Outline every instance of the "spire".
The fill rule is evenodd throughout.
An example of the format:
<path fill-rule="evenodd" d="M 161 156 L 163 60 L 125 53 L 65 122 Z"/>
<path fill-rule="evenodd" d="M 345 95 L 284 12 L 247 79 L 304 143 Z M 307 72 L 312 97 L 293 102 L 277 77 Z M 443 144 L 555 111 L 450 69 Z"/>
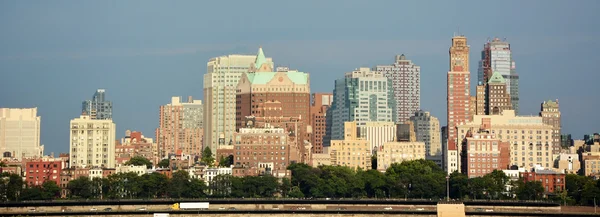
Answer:
<path fill-rule="evenodd" d="M 263 52 L 262 46 L 259 47 L 259 48 L 255 62 L 255 68 L 258 69 L 266 62 L 266 60 L 265 56 Z"/>

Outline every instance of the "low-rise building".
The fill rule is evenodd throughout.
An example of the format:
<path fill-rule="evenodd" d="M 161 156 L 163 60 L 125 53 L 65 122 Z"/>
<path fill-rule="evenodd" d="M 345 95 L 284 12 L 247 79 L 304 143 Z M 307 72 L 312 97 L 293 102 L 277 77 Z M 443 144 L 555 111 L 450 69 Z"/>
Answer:
<path fill-rule="evenodd" d="M 214 179 L 216 177 L 220 175 L 232 175 L 232 171 L 233 167 L 222 167 L 218 168 L 208 168 L 204 169 L 204 180 L 207 185 L 209 185 Z"/>
<path fill-rule="evenodd" d="M 116 169 L 115 173 L 135 173 L 139 175 L 137 176 L 140 176 L 147 173 L 147 167 L 144 165 L 137 166 L 133 165 L 119 165 Z"/>
<path fill-rule="evenodd" d="M 408 161 L 421 159 L 425 159 L 426 154 L 424 142 L 416 142 L 387 142 L 382 145 L 377 152 L 377 169 L 381 171 L 385 171 L 394 163 L 400 163 L 404 161 Z"/>
<path fill-rule="evenodd" d="M 544 169 L 541 167 L 537 167 L 529 172 L 523 172 L 520 174 L 525 182 L 534 181 L 540 181 L 545 190 L 545 194 L 553 193 L 565 190 L 565 174 L 551 170 Z"/>
<path fill-rule="evenodd" d="M 30 186 L 40 185 L 46 181 L 55 181 L 59 187 L 61 182 L 60 175 L 62 170 L 65 166 L 65 162 L 58 158 L 50 158 L 48 159 L 40 159 L 28 161 L 26 164 L 25 171 L 26 183 Z"/>

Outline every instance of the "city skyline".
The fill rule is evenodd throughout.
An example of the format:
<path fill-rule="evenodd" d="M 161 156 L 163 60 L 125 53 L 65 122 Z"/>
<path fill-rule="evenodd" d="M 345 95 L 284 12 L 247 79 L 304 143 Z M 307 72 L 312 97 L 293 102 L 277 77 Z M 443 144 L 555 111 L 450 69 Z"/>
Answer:
<path fill-rule="evenodd" d="M 539 111 L 539 104 L 545 101 L 559 99 L 561 103 L 562 133 L 571 133 L 575 139 L 597 131 L 598 118 L 593 112 L 599 103 L 591 100 L 600 90 L 598 86 L 593 86 L 599 75 L 593 72 L 598 58 L 594 53 L 600 46 L 594 39 L 599 34 L 598 30 L 588 29 L 599 16 L 592 13 L 599 3 L 581 1 L 577 5 L 565 3 L 546 5 L 547 14 L 521 15 L 537 8 L 536 1 L 508 4 L 499 8 L 514 10 L 516 17 L 503 20 L 489 19 L 490 25 L 509 25 L 518 21 L 526 28 L 492 28 L 479 24 L 476 18 L 486 13 L 472 9 L 472 14 L 463 16 L 458 12 L 445 12 L 440 9 L 453 3 L 438 3 L 441 8 L 432 8 L 433 12 L 440 12 L 435 18 L 418 22 L 422 25 L 446 15 L 455 18 L 458 22 L 442 21 L 415 33 L 404 34 L 383 28 L 398 20 L 377 19 L 378 23 L 366 28 L 372 31 L 384 30 L 384 36 L 360 35 L 351 36 L 351 27 L 365 25 L 377 18 L 366 18 L 364 22 L 353 18 L 346 23 L 331 30 L 323 29 L 328 25 L 333 25 L 337 19 L 310 27 L 303 27 L 305 21 L 283 19 L 278 26 L 290 21 L 293 25 L 266 30 L 272 34 L 261 38 L 238 36 L 234 37 L 224 33 L 199 39 L 160 34 L 141 39 L 137 35 L 152 32 L 148 27 L 128 30 L 116 35 L 108 34 L 106 40 L 77 32 L 78 21 L 64 19 L 77 15 L 89 23 L 101 23 L 98 31 L 119 32 L 117 28 L 107 24 L 129 17 L 119 13 L 107 23 L 95 20 L 104 16 L 94 13 L 84 16 L 69 10 L 83 5 L 75 4 L 64 9 L 44 3 L 52 13 L 70 12 L 65 15 L 41 21 L 47 17 L 35 14 L 38 10 L 25 3 L 2 3 L 0 26 L 8 33 L 0 37 L 0 44 L 7 49 L 0 51 L 0 69 L 4 77 L 0 83 L 0 107 L 13 108 L 37 107 L 41 122 L 41 144 L 45 144 L 45 152 L 66 152 L 69 146 L 68 121 L 81 115 L 81 101 L 91 98 L 90 93 L 97 89 L 106 89 L 108 99 L 113 102 L 114 122 L 117 127 L 117 138 L 123 137 L 126 129 L 140 131 L 149 136 L 158 125 L 157 116 L 160 106 L 173 96 L 192 96 L 203 101 L 202 78 L 206 72 L 204 64 L 211 58 L 231 54 L 253 54 L 260 45 L 281 64 L 310 73 L 313 83 L 311 92 L 333 92 L 334 80 L 353 69 L 391 63 L 395 55 L 405 54 L 422 68 L 421 81 L 421 109 L 428 111 L 442 123 L 446 123 L 444 104 L 448 41 L 459 24 L 471 47 L 469 69 L 473 81 L 476 77 L 478 56 L 487 38 L 506 37 L 510 42 L 520 78 L 520 115 L 536 115 Z M 194 35 L 197 31 L 188 31 L 182 26 L 168 27 L 168 23 L 178 23 L 172 17 L 158 23 L 158 29 Z M 578 11 L 568 23 L 552 15 L 566 8 Z M 239 19 L 246 17 L 241 15 L 229 21 L 239 28 L 232 36 L 248 30 Z M 290 28 L 302 29 L 299 35 L 287 36 L 276 31 Z M 322 7 L 317 9 L 316 19 L 326 19 L 327 9 Z M 350 3 L 344 9 L 377 7 Z M 122 28 L 147 22 L 132 18 L 132 23 L 123 24 Z M 582 88 L 536 88 L 540 84 L 562 87 L 586 87 Z M 71 45 L 57 48 L 72 41 L 60 38 L 68 35 L 76 38 Z M 416 14 L 406 13 L 397 19 L 418 18 Z M 122 46 L 129 41 L 146 40 L 151 43 L 135 43 L 129 46 Z M 45 29 L 44 24 L 62 24 L 56 29 Z M 480 7 L 487 4 L 471 2 L 472 7 Z M 554 58 L 560 59 L 557 64 L 547 64 Z M 152 16 L 143 12 L 137 12 L 140 17 Z M 167 42 L 158 40 L 164 36 L 169 38 Z M 187 17 L 190 12 L 179 7 Z M 23 16 L 32 16 L 32 20 L 22 19 Z M 259 20 L 269 16 L 257 15 Z M 320 29 L 320 33 L 308 33 Z M 92 27 L 83 26 L 91 32 Z M 165 82 L 166 86 L 155 82 Z M 473 83 L 470 88 L 474 94 Z"/>

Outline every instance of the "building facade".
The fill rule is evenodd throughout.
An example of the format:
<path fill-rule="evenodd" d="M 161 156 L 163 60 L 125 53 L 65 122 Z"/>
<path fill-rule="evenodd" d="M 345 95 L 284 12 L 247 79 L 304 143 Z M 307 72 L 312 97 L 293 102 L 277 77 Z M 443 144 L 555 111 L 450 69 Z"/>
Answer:
<path fill-rule="evenodd" d="M 408 161 L 422 159 L 426 158 L 425 142 L 401 142 L 393 141 L 391 142 L 386 142 L 384 145 L 380 146 L 377 152 L 377 170 L 384 172 L 394 163 L 401 163 L 404 161 Z"/>
<path fill-rule="evenodd" d="M 476 132 L 480 129 L 487 130 L 502 142 L 508 142 L 510 145 L 510 164 L 531 169 L 537 165 L 548 168 L 553 166 L 554 158 L 552 152 L 552 137 L 551 139 L 552 126 L 544 124 L 541 117 L 535 116 L 516 116 L 513 110 L 504 110 L 500 115 L 476 115 L 473 122 L 457 126 L 458 137 L 463 140 L 469 132 Z"/>
<path fill-rule="evenodd" d="M 483 132 L 472 133 L 463 140 L 461 156 L 462 163 L 461 164 L 461 172 L 469 177 L 467 178 L 481 177 L 494 171 L 495 170 L 504 170 L 509 169 L 510 163 L 510 146 L 508 142 L 503 142 L 494 135 L 486 131 L 481 131 Z"/>
<path fill-rule="evenodd" d="M 111 119 L 91 119 L 91 116 L 87 115 L 82 115 L 78 118 L 72 119 L 70 122 L 70 153 L 69 162 L 71 167 L 80 168 L 90 167 L 111 168 L 115 168 L 115 133 L 116 127 Z"/>
<path fill-rule="evenodd" d="M 392 85 L 393 95 L 396 102 L 396 122 L 402 123 L 408 120 L 420 107 L 420 66 L 415 65 L 411 60 L 407 60 L 405 55 L 396 55 L 394 64 L 390 65 L 379 65 L 375 67 L 375 71 L 380 72 L 386 77 L 388 78 Z"/>
<path fill-rule="evenodd" d="M 425 143 L 425 150 L 426 156 L 442 156 L 442 150 L 439 120 L 428 112 L 427 111 L 419 110 L 409 119 L 413 123 L 416 137 L 416 141 L 423 142 Z"/>
<path fill-rule="evenodd" d="M 24 158 L 37 158 L 43 156 L 44 146 L 40 144 L 40 126 L 41 120 L 40 116 L 37 116 L 37 108 L 24 108 L 20 109 L 14 108 L 0 108 L 0 152 L 3 158 L 14 159 L 20 160 Z"/>
<path fill-rule="evenodd" d="M 486 91 L 485 87 L 487 87 L 481 83 L 476 86 L 476 104 L 475 113 L 471 115 L 485 115 L 486 99 Z"/>
<path fill-rule="evenodd" d="M 478 81 L 485 85 L 492 76 L 494 72 L 498 72 L 506 81 L 506 89 L 511 98 L 511 106 L 517 115 L 518 114 L 519 108 L 519 76 L 516 72 L 515 62 L 513 60 L 510 45 L 507 41 L 495 38 L 491 41 L 488 41 L 484 46 L 479 63 L 478 74 Z"/>
<path fill-rule="evenodd" d="M 559 103 L 557 99 L 556 101 L 549 100 L 542 103 L 541 106 L 540 116 L 541 116 L 544 124 L 550 125 L 553 127 L 552 134 L 553 153 L 556 154 L 560 153 L 561 147 L 561 115 L 559 107 Z"/>
<path fill-rule="evenodd" d="M 368 68 L 360 68 L 345 74 L 344 78 L 335 81 L 335 87 L 333 95 L 334 99 L 331 109 L 331 115 L 326 116 L 332 120 L 327 120 L 330 129 L 327 129 L 326 135 L 326 139 L 335 140 L 344 140 L 345 131 L 345 122 L 356 121 L 359 127 L 364 125 L 368 122 L 395 122 L 396 118 L 396 103 L 394 98 L 392 84 L 389 79 L 380 72 L 372 71 Z"/>
<path fill-rule="evenodd" d="M 311 140 L 310 140 L 313 146 L 312 152 L 316 154 L 317 153 L 323 153 L 323 140 L 326 133 L 326 118 L 327 110 L 331 107 L 333 100 L 333 93 L 314 93 L 311 95 L 310 118 L 310 125 L 312 129 Z"/>
<path fill-rule="evenodd" d="M 397 125 L 393 122 L 365 122 L 365 125 L 358 127 L 358 136 L 370 142 L 370 146 L 369 150 L 373 153 L 379 149 L 383 144 L 387 142 L 396 141 Z"/>
<path fill-rule="evenodd" d="M 456 126 L 464 123 L 471 119 L 469 112 L 470 90 L 469 52 L 470 48 L 467 43 L 467 38 L 463 36 L 456 36 L 452 38 L 452 45 L 449 50 L 450 59 L 449 70 L 447 74 L 447 126 L 448 134 L 447 146 L 445 151 L 447 170 L 449 174 L 455 171 L 458 171 L 460 167 L 459 163 L 459 147 L 457 137 Z"/>
<path fill-rule="evenodd" d="M 541 183 L 544 188 L 546 194 L 564 191 L 566 185 L 565 174 L 563 173 L 545 169 L 538 168 L 533 171 L 521 172 L 521 176 L 525 182 L 533 181 L 537 181 L 541 182 Z"/>
<path fill-rule="evenodd" d="M 172 97 L 170 105 L 169 103 L 160 107 L 159 127 L 156 131 L 157 144 L 159 151 L 160 158 L 165 158 L 170 154 L 174 154 L 179 152 L 190 155 L 200 156 L 202 152 L 203 127 L 203 108 L 201 100 L 194 100 L 190 96 L 187 102 L 181 102 L 181 97 Z M 212 151 L 216 154 L 216 149 Z"/>
<path fill-rule="evenodd" d="M 54 158 L 48 159 L 39 158 L 27 162 L 25 168 L 25 182 L 30 186 L 37 186 L 41 185 L 46 181 L 54 181 L 59 187 L 61 184 L 61 173 L 63 168 L 65 168 L 65 163 L 62 159 L 58 158 Z"/>
<path fill-rule="evenodd" d="M 115 148 L 116 164 L 123 164 L 130 160 L 133 157 L 137 156 L 141 156 L 149 160 L 154 164 L 156 164 L 159 162 L 157 146 L 154 142 L 152 138 L 147 138 L 143 136 L 141 132 L 126 130 L 124 139 L 123 137 L 120 142 L 116 143 Z"/>
<path fill-rule="evenodd" d="M 204 76 L 204 110 L 204 143 L 205 147 L 210 147 L 212 151 L 219 149 L 219 145 L 228 145 L 233 139 L 233 135 L 236 129 L 236 122 L 235 118 L 236 112 L 236 95 L 237 85 L 242 75 L 250 70 L 250 66 L 255 62 L 257 55 L 227 55 L 211 58 L 207 64 L 207 72 Z M 265 61 L 273 67 L 273 63 L 271 58 L 265 58 Z"/>
<path fill-rule="evenodd" d="M 235 134 L 234 141 L 234 152 L 233 156 L 236 167 L 253 168 L 260 168 L 266 165 L 271 166 L 267 169 L 272 173 L 285 173 L 289 165 L 294 162 L 299 163 L 301 158 L 296 140 L 288 134 L 289 132 L 282 128 L 277 128 L 268 125 L 264 127 L 246 128 L 242 128 Z"/>
<path fill-rule="evenodd" d="M 105 99 L 105 89 L 97 89 L 91 100 L 83 101 L 82 106 L 82 113 L 89 115 L 91 119 L 97 119 L 101 120 L 112 119 L 112 102 Z"/>
<path fill-rule="evenodd" d="M 249 72 L 243 74 L 237 87 L 236 106 L 236 130 L 246 127 L 247 122 L 247 118 L 252 117 L 258 118 L 267 117 L 291 119 L 295 119 L 298 123 L 292 130 L 294 135 L 297 135 L 299 143 L 309 142 L 311 138 L 309 130 L 310 122 L 310 83 L 309 74 L 281 67 L 276 70 L 271 69 L 272 64 L 267 61 L 263 53 L 262 48 L 260 48 L 255 63 L 251 67 Z M 303 154 L 306 152 L 310 153 L 312 149 L 304 150 L 304 145 L 301 145 Z"/>
<path fill-rule="evenodd" d="M 496 115 L 500 113 L 505 110 L 512 110 L 511 98 L 509 94 L 507 89 L 507 85 L 503 77 L 498 72 L 494 72 L 492 76 L 488 81 L 486 87 L 485 100 L 485 114 L 492 115 Z"/>
<path fill-rule="evenodd" d="M 360 168 L 364 170 L 368 170 L 371 169 L 371 159 L 370 142 L 358 136 L 358 123 L 354 121 L 352 122 L 344 122 L 345 130 L 344 129 L 345 135 L 343 140 L 331 140 L 331 146 L 329 149 L 331 156 L 331 165 L 347 166 L 351 168 L 356 169 Z"/>

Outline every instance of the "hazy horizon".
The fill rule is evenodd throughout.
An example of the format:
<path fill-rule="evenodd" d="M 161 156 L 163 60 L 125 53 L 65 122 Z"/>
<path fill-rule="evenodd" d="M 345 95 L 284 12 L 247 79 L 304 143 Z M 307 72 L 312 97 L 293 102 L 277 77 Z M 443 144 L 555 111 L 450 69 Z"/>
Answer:
<path fill-rule="evenodd" d="M 544 1 L 540 0 L 491 2 L 475 1 L 307 1 L 294 2 L 270 1 L 179 1 L 173 2 L 149 1 L 0 1 L 0 73 L 0 107 L 14 108 L 37 107 L 42 124 L 41 143 L 45 145 L 45 154 L 64 152 L 69 150 L 69 120 L 80 116 L 82 101 L 91 99 L 96 89 L 106 89 L 106 98 L 113 102 L 113 119 L 117 127 L 117 139 L 123 138 L 125 130 L 140 131 L 147 137 L 155 137 L 154 131 L 158 126 L 159 106 L 170 102 L 171 96 L 192 97 L 203 100 L 203 76 L 206 72 L 206 62 L 213 57 L 230 54 L 255 54 L 261 45 L 267 57 L 272 57 L 275 64 L 311 73 L 311 92 L 332 92 L 334 81 L 353 69 L 393 63 L 395 55 L 405 54 L 407 58 L 421 67 L 421 107 L 439 119 L 441 127 L 446 124 L 446 74 L 448 70 L 448 52 L 452 36 L 458 31 L 467 37 L 470 48 L 470 70 L 472 79 L 477 80 L 477 67 L 483 45 L 491 37 L 505 38 L 510 44 L 520 81 L 520 115 L 538 115 L 542 101 L 559 99 L 562 116 L 562 134 L 572 134 L 575 139 L 589 133 L 600 132 L 600 116 L 596 113 L 600 105 L 600 76 L 598 70 L 600 43 L 599 15 L 600 1 Z"/>

